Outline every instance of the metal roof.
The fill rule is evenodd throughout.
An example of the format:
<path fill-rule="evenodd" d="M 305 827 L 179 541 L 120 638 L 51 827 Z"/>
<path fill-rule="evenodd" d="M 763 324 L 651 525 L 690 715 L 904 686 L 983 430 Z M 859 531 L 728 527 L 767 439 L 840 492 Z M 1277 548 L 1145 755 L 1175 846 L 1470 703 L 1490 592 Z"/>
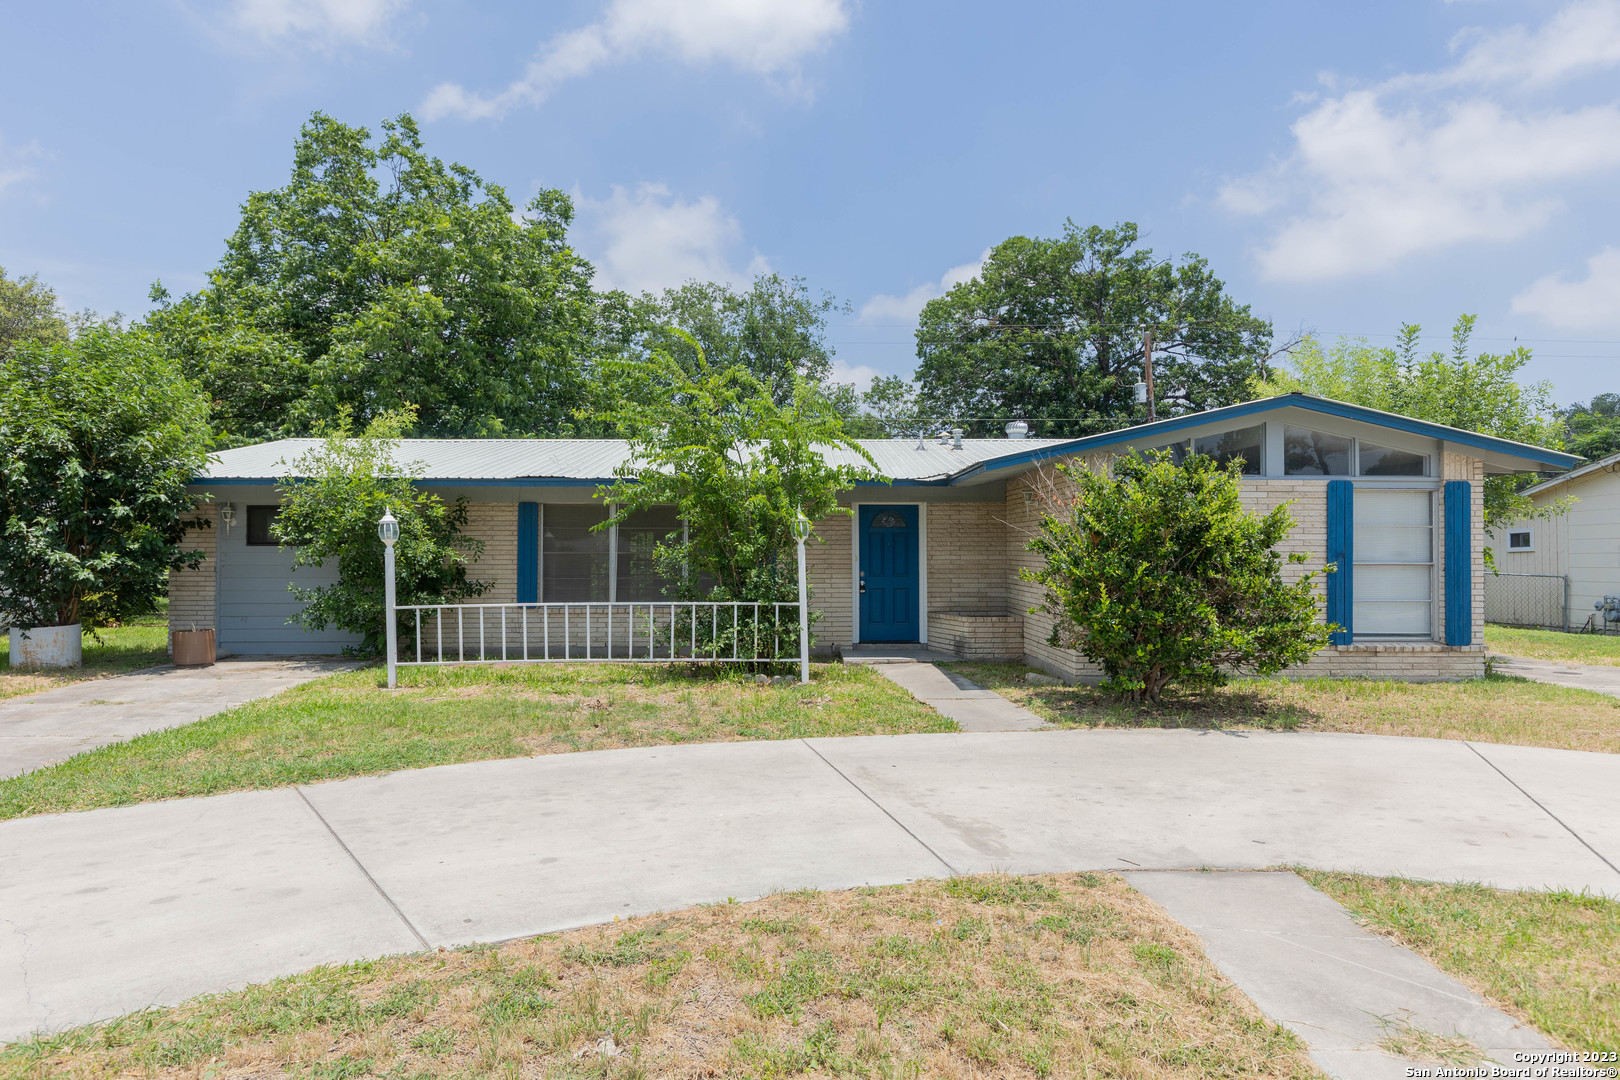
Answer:
<path fill-rule="evenodd" d="M 575 484 L 612 483 L 617 469 L 629 459 L 628 442 L 616 439 L 402 439 L 394 460 L 404 463 L 421 463 L 421 480 L 467 484 L 558 481 Z M 944 481 L 966 469 L 1019 450 L 1026 451 L 1065 443 L 1055 439 L 964 439 L 961 450 L 928 438 L 921 445 L 914 439 L 857 440 L 872 457 L 880 474 L 898 481 Z M 298 459 L 321 444 L 318 439 L 286 439 L 217 452 L 211 456 L 208 469 L 196 483 L 263 482 L 286 477 Z M 848 448 L 835 448 L 824 454 L 829 464 L 858 466 L 867 463 Z"/>
<path fill-rule="evenodd" d="M 1302 393 L 1290 393 L 1076 439 L 964 439 L 961 449 L 930 439 L 857 440 L 873 458 L 879 473 L 897 484 L 964 485 L 996 480 L 1055 458 L 1121 444 L 1141 443 L 1173 432 L 1283 408 L 1297 408 L 1426 436 L 1481 451 L 1489 472 L 1526 472 L 1549 468 L 1568 469 L 1582 460 L 1574 455 Z M 421 481 L 465 484 L 593 485 L 614 482 L 616 470 L 629 459 L 628 442 L 615 439 L 402 439 L 396 460 L 421 463 Z M 321 442 L 314 439 L 287 439 L 215 453 L 198 483 L 268 483 L 290 474 L 292 463 Z M 862 465 L 866 462 L 847 448 L 834 448 L 824 455 L 832 465 Z"/>

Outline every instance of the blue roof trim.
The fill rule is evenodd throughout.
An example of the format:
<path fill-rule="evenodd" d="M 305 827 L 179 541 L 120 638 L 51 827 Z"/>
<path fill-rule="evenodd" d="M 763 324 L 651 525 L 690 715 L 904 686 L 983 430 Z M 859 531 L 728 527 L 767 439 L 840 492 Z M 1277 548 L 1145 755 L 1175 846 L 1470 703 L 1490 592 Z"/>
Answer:
<path fill-rule="evenodd" d="M 1219 421 L 1292 407 L 1359 421 L 1468 446 L 1516 456 L 1553 467 L 1569 468 L 1584 459 L 1574 455 L 1397 415 L 1370 408 L 1299 393 L 1292 393 L 1136 426 L 984 461 L 953 476 L 950 484 L 962 484 L 983 473 L 1069 455 L 1127 442 L 1136 442 Z"/>

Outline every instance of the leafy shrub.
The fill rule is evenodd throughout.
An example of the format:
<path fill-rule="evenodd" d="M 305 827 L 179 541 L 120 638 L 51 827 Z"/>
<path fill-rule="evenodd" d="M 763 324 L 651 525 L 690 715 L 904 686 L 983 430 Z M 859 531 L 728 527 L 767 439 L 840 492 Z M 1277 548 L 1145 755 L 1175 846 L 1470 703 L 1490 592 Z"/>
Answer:
<path fill-rule="evenodd" d="M 1158 702 L 1165 687 L 1173 683 L 1195 688 L 1223 686 L 1234 671 L 1270 675 L 1304 661 L 1326 644 L 1330 628 L 1318 622 L 1314 571 L 1286 584 L 1281 573 L 1284 563 L 1303 563 L 1308 555 L 1276 552 L 1294 524 L 1285 505 L 1260 515 L 1243 510 L 1240 498 L 1241 462 L 1226 467 L 1197 454 L 1178 467 L 1163 453 L 1144 458 L 1120 458 L 1113 477 L 1074 463 L 1058 467 L 1077 487 L 1065 513 L 1047 513 L 1029 549 L 1046 557 L 1044 567 L 1024 571 L 1025 578 L 1045 588 L 1044 610 L 1056 617 L 1050 643 L 1076 649 L 1105 670 L 1104 686 L 1131 700 Z"/>

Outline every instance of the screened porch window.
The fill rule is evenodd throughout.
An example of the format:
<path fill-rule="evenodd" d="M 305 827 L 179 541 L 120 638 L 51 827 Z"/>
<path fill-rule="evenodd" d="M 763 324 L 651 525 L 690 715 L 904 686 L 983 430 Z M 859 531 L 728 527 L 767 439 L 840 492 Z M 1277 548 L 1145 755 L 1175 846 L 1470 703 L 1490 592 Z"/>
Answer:
<path fill-rule="evenodd" d="M 644 602 L 665 599 L 666 580 L 658 573 L 654 553 L 656 546 L 674 534 L 676 541 L 682 537 L 683 525 L 674 506 L 652 508 L 631 514 L 617 529 L 617 568 L 615 600 L 621 602 Z"/>
<path fill-rule="evenodd" d="M 1427 638 L 1432 637 L 1434 560 L 1433 497 L 1430 491 L 1390 490 L 1358 487 L 1354 493 L 1354 527 L 1353 618 L 1356 637 Z"/>
<path fill-rule="evenodd" d="M 610 598 L 610 534 L 608 530 L 593 531 L 593 527 L 607 520 L 607 507 L 600 505 L 546 504 L 542 509 L 542 602 L 607 602 Z"/>

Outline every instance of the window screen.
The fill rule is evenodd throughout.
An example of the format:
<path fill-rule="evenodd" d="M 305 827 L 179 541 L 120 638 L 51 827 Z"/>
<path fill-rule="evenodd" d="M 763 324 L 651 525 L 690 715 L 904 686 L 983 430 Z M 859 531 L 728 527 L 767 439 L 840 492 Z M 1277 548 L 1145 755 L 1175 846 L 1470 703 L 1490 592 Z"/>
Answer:
<path fill-rule="evenodd" d="M 1427 476 L 1427 455 L 1404 450 L 1380 446 L 1363 441 L 1359 445 L 1359 473 L 1364 476 Z"/>
<path fill-rule="evenodd" d="M 1349 437 L 1286 426 L 1284 436 L 1284 471 L 1286 475 L 1325 476 L 1349 475 L 1352 441 Z"/>
<path fill-rule="evenodd" d="M 1193 452 L 1214 458 L 1220 465 L 1226 465 L 1235 460 L 1241 460 L 1243 464 L 1242 472 L 1247 475 L 1259 475 L 1261 471 L 1265 426 L 1260 425 L 1198 438 L 1193 442 Z"/>
<path fill-rule="evenodd" d="M 253 546 L 278 546 L 278 541 L 272 533 L 272 526 L 281 513 L 281 506 L 247 506 L 246 511 L 246 544 Z"/>
<path fill-rule="evenodd" d="M 1508 549 L 1513 550 L 1532 550 L 1532 533 L 1528 530 L 1509 532 L 1508 537 Z"/>
<path fill-rule="evenodd" d="M 604 602 L 609 600 L 609 534 L 607 530 L 592 531 L 592 527 L 606 520 L 607 508 L 600 505 L 545 504 L 542 508 L 542 602 Z"/>
<path fill-rule="evenodd" d="M 1354 628 L 1356 637 L 1430 637 L 1432 632 L 1433 592 L 1433 552 L 1432 493 L 1425 491 L 1357 489 L 1354 494 Z"/>
<path fill-rule="evenodd" d="M 620 602 L 647 602 L 666 598 L 665 579 L 658 574 L 654 554 L 655 546 L 673 534 L 678 542 L 682 532 L 682 524 L 674 507 L 657 507 L 634 513 L 618 526 L 617 556 L 618 560 L 616 600 Z"/>

